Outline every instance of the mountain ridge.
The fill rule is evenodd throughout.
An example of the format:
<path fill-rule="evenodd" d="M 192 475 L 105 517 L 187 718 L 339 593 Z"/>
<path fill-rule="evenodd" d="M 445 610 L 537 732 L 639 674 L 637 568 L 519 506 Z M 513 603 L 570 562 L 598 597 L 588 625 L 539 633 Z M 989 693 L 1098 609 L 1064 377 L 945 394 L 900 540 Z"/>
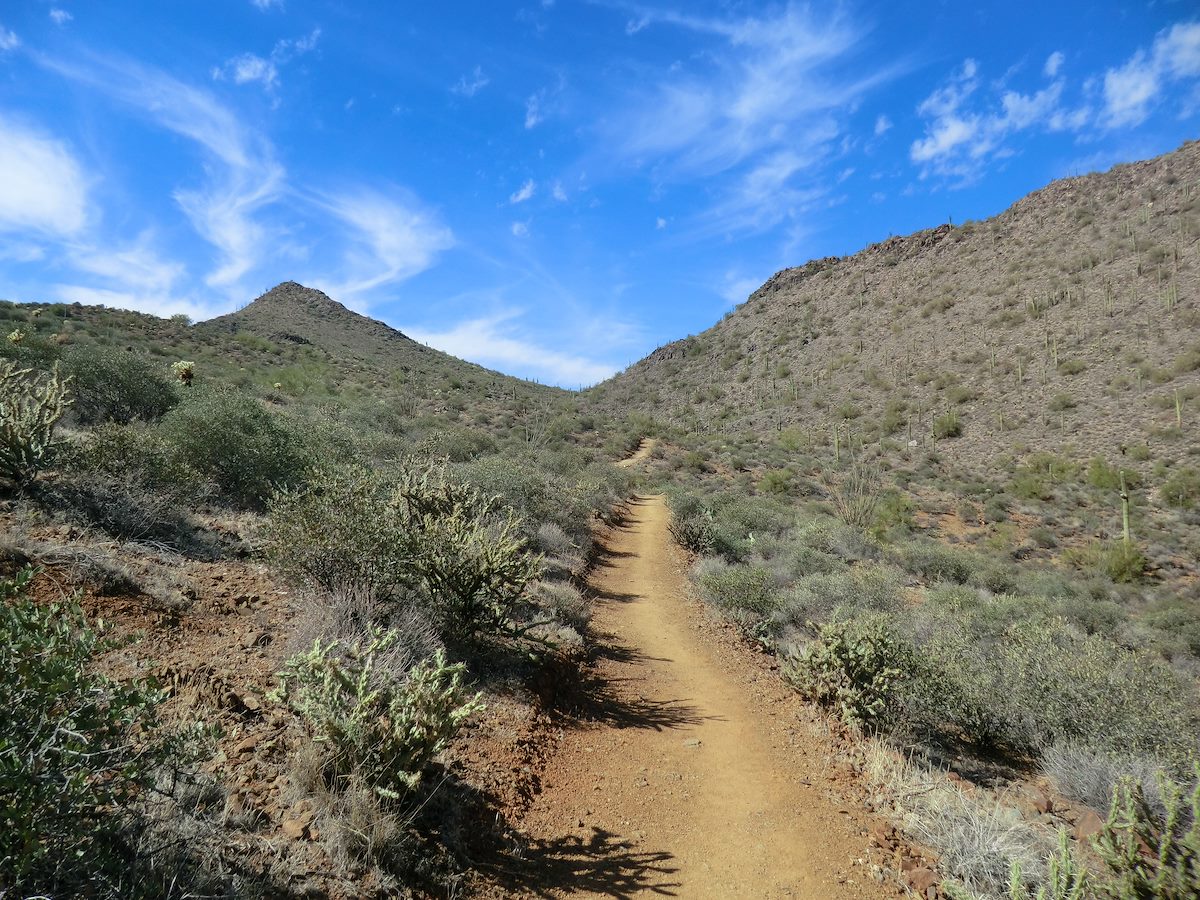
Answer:
<path fill-rule="evenodd" d="M 661 346 L 615 377 L 584 393 L 601 408 L 651 413 L 693 433 L 718 433 L 762 440 L 787 429 L 800 429 L 809 442 L 832 445 L 834 429 L 861 443 L 936 444 L 939 452 L 966 461 L 1012 451 L 1013 445 L 1055 450 L 1073 441 L 1083 453 L 1116 453 L 1132 444 L 1171 438 L 1175 404 L 1158 387 L 1179 388 L 1185 408 L 1200 396 L 1200 357 L 1191 357 L 1200 328 L 1197 302 L 1200 220 L 1200 143 L 1191 141 L 1165 156 L 1049 183 L 986 221 L 940 226 L 870 244 L 853 256 L 824 258 L 779 271 L 719 322 L 701 333 Z M 957 415 L 963 434 L 955 440 L 930 439 L 936 418 Z"/>

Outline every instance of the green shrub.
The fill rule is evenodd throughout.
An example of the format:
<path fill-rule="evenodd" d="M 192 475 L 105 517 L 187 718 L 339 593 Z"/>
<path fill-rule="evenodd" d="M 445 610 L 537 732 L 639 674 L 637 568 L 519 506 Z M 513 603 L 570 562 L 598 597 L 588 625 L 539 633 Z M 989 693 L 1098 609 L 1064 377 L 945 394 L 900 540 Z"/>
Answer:
<path fill-rule="evenodd" d="M 450 429 L 430 431 L 419 444 L 418 452 L 423 456 L 445 458 L 453 462 L 465 462 L 479 457 L 497 453 L 496 441 L 486 432 L 463 429 Z"/>
<path fill-rule="evenodd" d="M 88 524 L 96 525 L 114 537 L 130 540 L 152 539 L 177 547 L 188 540 L 195 527 L 188 510 L 214 490 L 199 474 L 182 463 L 156 431 L 138 422 L 128 425 L 106 424 L 91 430 L 80 443 L 65 446 L 61 454 L 62 477 L 44 487 L 42 493 L 54 504 Z"/>
<path fill-rule="evenodd" d="M 900 555 L 903 566 L 908 571 L 929 581 L 944 580 L 964 585 L 978 568 L 978 560 L 969 553 L 931 542 L 916 542 L 903 548 Z"/>
<path fill-rule="evenodd" d="M 1194 748 L 1200 726 L 1200 713 L 1193 698 L 1194 687 L 1153 655 L 1128 650 L 1099 635 L 1085 635 L 1061 622 L 1022 618 L 1012 609 L 1003 615 L 1014 623 L 994 639 L 973 615 L 960 610 L 926 621 L 918 653 L 922 665 L 907 702 L 910 713 L 934 731 L 949 727 L 981 743 L 1028 751 L 1059 743 L 1075 743 L 1127 753 L 1151 753 L 1180 764 Z"/>
<path fill-rule="evenodd" d="M 956 384 L 946 388 L 946 397 L 952 403 L 961 405 L 969 402 L 975 399 L 977 395 L 973 389 L 964 385 Z"/>
<path fill-rule="evenodd" d="M 1112 466 L 1102 457 L 1094 457 L 1089 463 L 1086 478 L 1088 485 L 1103 491 L 1119 491 L 1121 482 L 1121 477 L 1123 473 L 1126 486 L 1131 488 L 1137 486 L 1140 482 L 1140 478 L 1136 470 L 1126 469 L 1119 469 Z"/>
<path fill-rule="evenodd" d="M 1073 409 L 1080 404 L 1075 401 L 1074 397 L 1067 394 L 1055 394 L 1046 405 L 1051 413 L 1064 413 L 1069 409 Z"/>
<path fill-rule="evenodd" d="M 173 382 L 167 377 L 165 369 L 134 353 L 106 348 L 89 347 L 72 350 L 64 358 L 62 370 L 73 379 L 72 388 L 75 399 L 74 414 L 82 424 L 95 424 L 108 421 L 124 424 L 136 419 L 156 421 L 177 404 L 178 398 Z"/>
<path fill-rule="evenodd" d="M 1189 467 L 1182 467 L 1173 471 L 1170 477 L 1162 484 L 1161 493 L 1165 503 L 1175 508 L 1188 509 L 1192 508 L 1200 497 L 1200 469 Z"/>
<path fill-rule="evenodd" d="M 318 639 L 309 651 L 289 658 L 271 699 L 285 703 L 301 716 L 316 740 L 324 745 L 323 772 L 327 785 L 335 790 L 352 779 L 361 779 L 381 797 L 393 801 L 415 787 L 428 763 L 444 749 L 465 720 L 483 707 L 478 695 L 469 698 L 461 685 L 466 670 L 463 664 L 448 665 L 440 649 L 431 659 L 419 662 L 402 675 L 381 663 L 396 644 L 399 634 L 373 625 L 364 642 L 324 644 Z"/>
<path fill-rule="evenodd" d="M 836 618 L 847 618 L 863 612 L 897 613 L 902 607 L 901 583 L 894 569 L 878 566 L 860 566 L 843 572 L 811 575 L 799 579 L 779 604 L 780 608 L 775 618 L 778 626 L 800 630 L 807 628 L 809 622 L 822 624 Z"/>
<path fill-rule="evenodd" d="M 768 615 L 775 607 L 777 590 L 771 570 L 758 566 L 734 565 L 730 566 L 718 566 L 702 574 L 698 580 L 705 599 L 726 611 L 746 612 L 761 616 Z"/>
<path fill-rule="evenodd" d="M 441 466 L 408 461 L 386 472 L 354 468 L 320 472 L 301 490 L 280 492 L 271 502 L 266 532 L 268 555 L 280 570 L 295 579 L 322 589 L 358 588 L 368 590 L 386 602 L 395 602 L 414 590 L 437 612 L 445 629 L 461 637 L 507 626 L 527 586 L 541 574 L 541 559 L 528 552 L 514 513 L 498 507 L 498 498 L 484 496 L 473 488 L 452 480 Z"/>
<path fill-rule="evenodd" d="M 53 436 L 55 427 L 69 405 L 69 379 L 62 378 L 56 369 L 50 373 L 40 373 L 28 368 L 20 368 L 12 362 L 0 360 L 0 478 L 7 478 L 22 483 L 30 481 L 47 462 L 57 445 Z"/>
<path fill-rule="evenodd" d="M 1064 558 L 1081 570 L 1092 572 L 1107 578 L 1116 583 L 1131 583 L 1140 580 L 1146 568 L 1147 560 L 1135 544 L 1126 544 L 1122 541 L 1094 542 L 1082 548 L 1074 548 L 1064 553 Z"/>
<path fill-rule="evenodd" d="M 81 610 L 70 602 L 39 606 L 21 595 L 31 575 L 28 571 L 13 579 L 0 579 L 0 731 L 0 817 L 0 887 L 14 895 L 131 897 L 129 875 L 139 823 L 130 807 L 166 765 L 179 761 L 184 745 L 160 729 L 155 710 L 162 694 L 151 684 L 139 681 L 120 684 L 94 672 L 94 658 L 116 646 L 87 626 Z"/>
<path fill-rule="evenodd" d="M 1082 360 L 1075 358 L 1062 360 L 1058 365 L 1057 369 L 1060 374 L 1071 376 L 1079 374 L 1085 371 L 1087 367 L 1086 363 Z"/>
<path fill-rule="evenodd" d="M 935 440 L 939 440 L 960 437 L 963 433 L 963 426 L 957 411 L 952 410 L 934 419 L 932 426 L 932 434 Z"/>
<path fill-rule="evenodd" d="M 167 414 L 161 422 L 161 433 L 179 459 L 215 485 L 220 498 L 240 506 L 262 508 L 275 490 L 300 483 L 309 463 L 302 439 L 255 399 L 231 389 L 195 390 L 185 400 Z"/>
<path fill-rule="evenodd" d="M 900 534 L 911 530 L 917 509 L 916 505 L 903 491 L 888 489 L 882 492 L 871 529 L 873 534 L 881 536 L 898 529 Z"/>
<path fill-rule="evenodd" d="M 882 618 L 832 623 L 822 626 L 816 639 L 802 649 L 787 667 L 786 676 L 803 696 L 831 709 L 846 723 L 868 728 L 882 727 L 893 718 L 899 696 L 898 685 L 903 681 L 910 666 L 908 647 L 893 637 Z"/>
<path fill-rule="evenodd" d="M 765 472 L 759 481 L 758 487 L 759 491 L 765 494 L 782 495 L 791 494 L 793 487 L 793 475 L 788 469 L 770 469 Z"/>
<path fill-rule="evenodd" d="M 382 472 L 358 467 L 345 467 L 317 472 L 302 489 L 278 492 L 270 502 L 265 532 L 267 556 L 281 572 L 300 583 L 323 591 L 364 590 L 384 601 L 396 601 L 404 589 L 415 584 L 416 536 L 404 506 L 393 502 L 394 485 Z"/>

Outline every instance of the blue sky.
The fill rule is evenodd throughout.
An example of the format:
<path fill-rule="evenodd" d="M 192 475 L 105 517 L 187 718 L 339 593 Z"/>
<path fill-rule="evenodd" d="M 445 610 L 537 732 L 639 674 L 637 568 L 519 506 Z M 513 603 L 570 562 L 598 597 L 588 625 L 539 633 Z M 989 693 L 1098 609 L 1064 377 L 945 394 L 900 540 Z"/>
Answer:
<path fill-rule="evenodd" d="M 18 300 L 77 300 L 203 318 L 237 308 L 281 280 L 300 280 L 441 349 L 514 374 L 572 387 L 596 382 L 667 341 L 705 329 L 778 269 L 935 224 L 991 216 L 1046 181 L 1164 152 L 1200 135 L 1200 15 L 1192 3 L 781 3 L 534 0 L 523 2 L 364 3 L 351 0 L 7 1 L 0 5 L 0 296 Z"/>

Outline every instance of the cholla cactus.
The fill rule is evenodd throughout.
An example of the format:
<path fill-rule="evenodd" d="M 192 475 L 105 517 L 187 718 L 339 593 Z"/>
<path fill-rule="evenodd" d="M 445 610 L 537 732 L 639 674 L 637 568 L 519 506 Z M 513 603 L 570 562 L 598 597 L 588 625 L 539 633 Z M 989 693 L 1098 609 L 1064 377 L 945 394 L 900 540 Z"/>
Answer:
<path fill-rule="evenodd" d="M 463 687 L 464 664 L 448 664 L 441 649 L 430 658 L 418 663 L 402 676 L 377 663 L 398 650 L 399 633 L 373 624 L 363 641 L 348 644 L 314 642 L 312 649 L 289 658 L 270 699 L 287 704 L 305 720 L 317 742 L 327 745 L 326 764 L 335 784 L 344 782 L 346 776 L 356 775 L 365 779 L 381 797 L 394 800 L 415 786 L 428 762 L 446 747 L 464 721 L 483 708 L 479 693 L 471 697 Z"/>
<path fill-rule="evenodd" d="M 191 386 L 195 373 L 195 363 L 192 361 L 181 360 L 172 364 L 172 369 L 174 373 L 185 386 Z"/>
<path fill-rule="evenodd" d="M 48 374 L 20 368 L 12 361 L 0 361 L 0 476 L 22 483 L 27 482 L 40 470 L 54 446 L 53 429 L 71 402 L 68 390 L 70 379 L 61 377 L 56 368 Z"/>
<path fill-rule="evenodd" d="M 7 337 L 10 343 L 15 345 L 19 345 L 26 339 L 26 333 L 18 328 L 12 331 Z"/>

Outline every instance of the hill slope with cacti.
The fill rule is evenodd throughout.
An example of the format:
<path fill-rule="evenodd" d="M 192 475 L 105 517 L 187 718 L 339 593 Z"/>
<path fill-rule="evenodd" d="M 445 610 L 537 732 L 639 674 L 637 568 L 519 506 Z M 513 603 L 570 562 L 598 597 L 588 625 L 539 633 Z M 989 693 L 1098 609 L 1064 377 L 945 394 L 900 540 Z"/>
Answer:
<path fill-rule="evenodd" d="M 851 257 L 819 259 L 778 273 L 719 323 L 698 335 L 668 344 L 589 394 L 602 409 L 643 409 L 690 431 L 764 438 L 796 428 L 811 442 L 880 446 L 886 453 L 916 442 L 963 466 L 988 466 L 1000 455 L 1034 449 L 1117 456 L 1137 448 L 1174 461 L 1186 455 L 1190 430 L 1200 411 L 1200 143 L 1190 143 L 1166 156 L 1049 184 L 988 221 L 941 226 L 905 237 L 890 237 Z"/>

